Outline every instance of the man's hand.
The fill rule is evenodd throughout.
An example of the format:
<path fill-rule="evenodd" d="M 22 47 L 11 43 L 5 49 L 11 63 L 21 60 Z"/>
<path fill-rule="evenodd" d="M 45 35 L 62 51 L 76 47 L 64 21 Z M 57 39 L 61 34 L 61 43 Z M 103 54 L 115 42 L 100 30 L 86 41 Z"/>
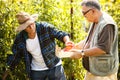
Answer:
<path fill-rule="evenodd" d="M 68 51 L 74 47 L 74 43 L 71 41 L 67 42 L 65 44 L 66 48 L 65 46 L 64 51 Z"/>
<path fill-rule="evenodd" d="M 59 57 L 62 58 L 67 58 L 78 59 L 82 58 L 81 52 L 83 51 L 76 49 L 72 49 L 68 51 L 61 50 L 59 53 Z"/>
<path fill-rule="evenodd" d="M 83 51 L 81 50 L 76 49 L 72 49 L 68 52 L 72 52 L 72 54 L 71 58 L 78 59 L 82 58 L 83 57 L 81 53 Z"/>

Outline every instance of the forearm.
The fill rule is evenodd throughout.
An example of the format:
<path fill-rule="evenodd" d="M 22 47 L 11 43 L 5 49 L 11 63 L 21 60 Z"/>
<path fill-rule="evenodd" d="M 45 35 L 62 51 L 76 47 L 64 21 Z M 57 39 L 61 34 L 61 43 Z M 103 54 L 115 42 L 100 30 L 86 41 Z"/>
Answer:
<path fill-rule="evenodd" d="M 99 48 L 95 47 L 92 48 L 83 50 L 85 51 L 84 52 L 85 56 L 99 56 L 105 54 L 106 54 L 106 52 Z"/>
<path fill-rule="evenodd" d="M 105 53 L 106 52 L 101 49 L 96 47 L 94 47 L 90 49 L 84 49 L 84 51 L 79 49 L 73 49 L 71 50 L 73 53 L 72 52 L 70 57 L 73 58 L 78 59 L 85 56 L 87 57 L 92 56 L 99 56 L 105 54 Z M 68 54 L 69 54 L 69 53 L 68 52 Z"/>

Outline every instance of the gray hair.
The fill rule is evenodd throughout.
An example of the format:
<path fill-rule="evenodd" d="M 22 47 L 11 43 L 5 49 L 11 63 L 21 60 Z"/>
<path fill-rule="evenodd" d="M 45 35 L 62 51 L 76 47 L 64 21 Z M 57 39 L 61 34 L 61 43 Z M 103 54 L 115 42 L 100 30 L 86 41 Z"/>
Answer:
<path fill-rule="evenodd" d="M 101 9 L 101 7 L 98 0 L 83 0 L 81 4 L 81 6 L 85 6 L 84 5 L 88 7 L 95 8 L 99 10 Z"/>

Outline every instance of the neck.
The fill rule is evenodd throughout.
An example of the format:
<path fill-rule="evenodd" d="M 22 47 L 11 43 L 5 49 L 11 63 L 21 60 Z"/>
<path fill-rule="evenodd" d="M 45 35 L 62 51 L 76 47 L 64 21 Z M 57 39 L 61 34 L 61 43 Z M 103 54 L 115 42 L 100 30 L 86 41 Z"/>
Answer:
<path fill-rule="evenodd" d="M 100 10 L 97 15 L 97 17 L 95 21 L 96 25 L 98 23 L 101 16 L 102 16 L 102 12 Z"/>
<path fill-rule="evenodd" d="M 34 39 L 36 34 L 36 32 L 32 32 L 34 33 L 28 33 L 28 37 L 31 39 Z"/>

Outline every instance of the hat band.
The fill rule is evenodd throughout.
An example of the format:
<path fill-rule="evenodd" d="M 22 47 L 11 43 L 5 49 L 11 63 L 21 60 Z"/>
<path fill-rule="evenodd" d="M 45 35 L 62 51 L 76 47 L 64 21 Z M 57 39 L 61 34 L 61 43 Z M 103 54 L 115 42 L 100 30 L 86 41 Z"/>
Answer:
<path fill-rule="evenodd" d="M 22 24 L 28 21 L 30 18 L 27 19 L 23 22 L 19 22 L 19 24 Z"/>

